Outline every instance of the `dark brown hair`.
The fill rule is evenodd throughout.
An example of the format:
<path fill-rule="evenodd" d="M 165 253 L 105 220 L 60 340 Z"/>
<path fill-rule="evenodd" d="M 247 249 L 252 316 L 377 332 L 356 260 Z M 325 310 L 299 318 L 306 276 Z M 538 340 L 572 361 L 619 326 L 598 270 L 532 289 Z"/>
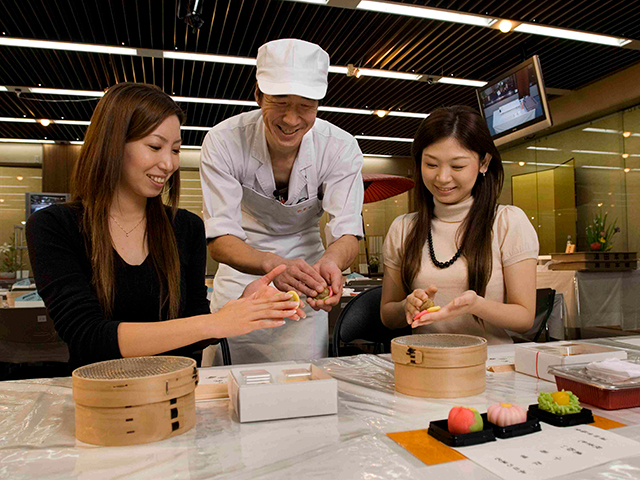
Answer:
<path fill-rule="evenodd" d="M 144 84 L 120 83 L 109 88 L 97 105 L 86 133 L 80 156 L 73 173 L 71 184 L 72 202 L 82 207 L 81 228 L 91 260 L 93 272 L 92 283 L 106 316 L 111 315 L 115 294 L 115 261 L 109 227 L 109 211 L 122 174 L 125 144 L 143 138 L 151 133 L 166 119 L 174 115 L 183 123 L 185 115 L 180 108 L 169 96 L 156 86 Z M 158 276 L 160 287 L 160 313 L 166 306 L 170 318 L 177 318 L 180 306 L 180 266 L 177 245 L 172 226 L 179 199 L 180 177 L 178 169 L 166 182 L 161 194 L 147 200 L 146 209 L 147 220 L 145 233 L 149 251 L 149 258 Z M 163 202 L 163 195 L 167 198 L 169 213 Z"/>
<path fill-rule="evenodd" d="M 476 110 L 462 105 L 436 109 L 421 124 L 415 136 L 412 146 L 412 155 L 415 161 L 415 181 L 414 198 L 417 209 L 417 215 L 410 228 L 405 246 L 401 270 L 403 286 L 407 294 L 411 292 L 413 282 L 420 268 L 423 251 L 427 242 L 428 233 L 434 214 L 434 205 L 433 196 L 425 186 L 422 177 L 422 160 L 423 150 L 436 142 L 449 138 L 455 139 L 462 147 L 477 154 L 482 166 L 487 154 L 492 157 L 485 175 L 479 174 L 472 190 L 473 204 L 462 225 L 460 243 L 462 247 L 462 256 L 467 260 L 468 280 L 468 289 L 473 290 L 479 295 L 484 295 L 491 275 L 492 267 L 492 229 L 495 218 L 498 198 L 502 190 L 504 175 L 500 154 L 494 144 L 485 121 Z"/>

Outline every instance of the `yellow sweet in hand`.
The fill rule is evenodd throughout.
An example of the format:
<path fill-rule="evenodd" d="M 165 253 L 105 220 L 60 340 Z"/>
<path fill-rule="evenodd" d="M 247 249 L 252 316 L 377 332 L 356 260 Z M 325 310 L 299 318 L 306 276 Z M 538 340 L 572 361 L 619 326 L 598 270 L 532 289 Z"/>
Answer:
<path fill-rule="evenodd" d="M 442 308 L 439 306 L 434 306 L 426 309 L 427 312 L 430 313 L 439 311 Z"/>
<path fill-rule="evenodd" d="M 561 405 L 569 405 L 570 401 L 570 396 L 567 392 L 563 391 L 559 391 L 551 394 L 552 397 L 556 404 Z"/>
<path fill-rule="evenodd" d="M 300 298 L 297 292 L 296 292 L 292 290 L 290 291 L 287 292 L 287 293 L 292 295 L 291 301 L 295 301 L 298 302 L 298 308 L 300 304 Z"/>

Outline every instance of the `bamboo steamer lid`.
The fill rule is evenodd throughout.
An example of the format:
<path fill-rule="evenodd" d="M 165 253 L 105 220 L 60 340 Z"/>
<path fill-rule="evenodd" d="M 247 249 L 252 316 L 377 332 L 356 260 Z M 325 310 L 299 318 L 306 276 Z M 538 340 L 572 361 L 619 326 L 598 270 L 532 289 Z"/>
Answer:
<path fill-rule="evenodd" d="M 484 338 L 470 335 L 454 334 L 419 334 L 399 337 L 391 341 L 391 355 L 395 365 L 395 390 L 401 393 L 414 396 L 434 398 L 455 398 L 475 395 L 485 391 L 485 368 L 487 356 L 487 342 Z"/>
<path fill-rule="evenodd" d="M 185 357 L 157 356 L 120 359 L 96 363 L 79 368 L 72 373 L 73 385 L 73 397 L 76 403 L 76 439 L 88 443 L 111 446 L 140 444 L 157 441 L 184 433 L 195 425 L 195 388 L 199 379 L 195 361 Z"/>
<path fill-rule="evenodd" d="M 198 381 L 198 373 L 195 360 L 186 357 L 164 356 L 153 356 L 151 357 L 137 357 L 112 360 L 87 365 L 74 370 L 72 374 L 73 390 L 73 399 L 77 404 L 96 407 L 128 407 L 159 402 L 183 396 L 194 391 Z"/>

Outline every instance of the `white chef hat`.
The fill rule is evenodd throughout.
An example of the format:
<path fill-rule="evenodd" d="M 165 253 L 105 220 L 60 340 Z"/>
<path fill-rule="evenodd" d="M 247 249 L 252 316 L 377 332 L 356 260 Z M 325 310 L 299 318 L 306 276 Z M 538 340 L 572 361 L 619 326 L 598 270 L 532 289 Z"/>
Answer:
<path fill-rule="evenodd" d="M 326 94 L 328 81 L 329 55 L 322 48 L 315 44 L 297 39 L 281 39 L 266 43 L 259 48 L 257 58 L 257 71 L 256 76 L 259 88 L 263 93 L 271 95 L 298 95 L 310 99 L 321 100 Z"/>

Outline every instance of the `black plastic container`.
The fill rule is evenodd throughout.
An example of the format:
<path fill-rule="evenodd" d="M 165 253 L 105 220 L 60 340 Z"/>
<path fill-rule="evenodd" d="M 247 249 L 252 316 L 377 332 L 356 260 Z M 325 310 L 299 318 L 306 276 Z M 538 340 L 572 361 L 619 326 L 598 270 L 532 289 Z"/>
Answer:
<path fill-rule="evenodd" d="M 494 430 L 488 422 L 485 414 L 481 414 L 484 426 L 481 431 L 464 434 L 451 434 L 448 430 L 448 419 L 435 421 L 431 421 L 428 430 L 428 434 L 445 444 L 449 446 L 456 447 L 468 446 L 480 444 L 496 440 Z"/>
<path fill-rule="evenodd" d="M 526 421 L 522 423 L 512 425 L 504 427 L 499 426 L 489 422 L 486 419 L 486 414 L 482 414 L 483 420 L 487 423 L 484 423 L 492 428 L 496 437 L 503 439 L 511 438 L 541 431 L 539 420 L 529 412 L 528 412 Z"/>
<path fill-rule="evenodd" d="M 596 421 L 593 416 L 591 410 L 584 408 L 579 412 L 577 413 L 563 415 L 559 415 L 540 409 L 537 404 L 529 405 L 528 414 L 538 418 L 541 421 L 560 427 L 565 427 L 592 423 Z"/>

